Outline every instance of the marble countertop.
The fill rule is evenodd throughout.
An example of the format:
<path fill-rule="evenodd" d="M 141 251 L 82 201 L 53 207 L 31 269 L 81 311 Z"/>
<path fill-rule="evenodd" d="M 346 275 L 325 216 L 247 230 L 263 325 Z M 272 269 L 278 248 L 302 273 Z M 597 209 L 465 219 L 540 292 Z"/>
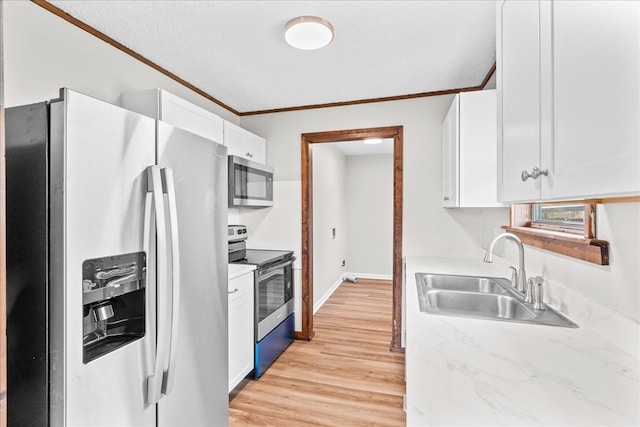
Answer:
<path fill-rule="evenodd" d="M 238 277 L 248 273 L 256 269 L 256 265 L 244 264 L 228 264 L 228 280 L 230 281 Z"/>
<path fill-rule="evenodd" d="M 488 264 L 476 259 L 421 257 L 407 257 L 405 261 L 406 405 L 408 426 L 472 425 L 479 426 L 524 426 L 529 425 L 570 426 L 605 425 L 611 426 L 640 425 L 640 365 L 637 355 L 623 349 L 592 328 L 589 322 L 580 323 L 581 315 L 561 310 L 581 327 L 575 329 L 434 315 L 419 312 L 415 274 L 419 272 L 431 273 L 507 277 L 509 273 L 508 265 L 500 261 Z"/>

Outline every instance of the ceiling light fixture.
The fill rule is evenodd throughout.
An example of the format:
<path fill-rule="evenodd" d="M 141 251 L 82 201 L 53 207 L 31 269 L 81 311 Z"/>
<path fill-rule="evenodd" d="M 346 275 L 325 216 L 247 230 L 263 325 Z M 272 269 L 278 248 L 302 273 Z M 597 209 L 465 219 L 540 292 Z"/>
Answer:
<path fill-rule="evenodd" d="M 321 48 L 329 44 L 333 40 L 334 32 L 332 25 L 327 21 L 321 18 L 313 16 L 302 16 L 293 19 L 286 23 L 285 28 L 285 38 L 288 44 L 298 49 L 305 50 L 313 50 Z"/>
<path fill-rule="evenodd" d="M 374 144 L 378 144 L 382 143 L 382 139 L 378 138 L 373 138 L 369 139 L 366 139 L 362 141 L 366 144 L 370 144 L 372 145 Z"/>

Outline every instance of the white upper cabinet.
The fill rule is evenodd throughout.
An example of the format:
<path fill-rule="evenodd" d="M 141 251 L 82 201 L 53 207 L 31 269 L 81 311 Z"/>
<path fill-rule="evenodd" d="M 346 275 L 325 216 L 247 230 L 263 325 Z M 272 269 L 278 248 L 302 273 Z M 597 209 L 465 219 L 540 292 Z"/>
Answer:
<path fill-rule="evenodd" d="M 555 199 L 578 195 L 590 196 L 639 194 L 640 187 L 640 3 L 636 1 L 611 2 L 607 1 L 559 1 L 553 3 L 553 106 L 555 130 L 550 152 L 543 152 L 555 179 L 549 183 L 547 197 Z"/>
<path fill-rule="evenodd" d="M 578 199 L 640 195 L 640 46 L 640 3 L 635 1 L 513 1 L 499 2 L 497 13 L 498 157 L 498 178 L 499 198 L 503 201 L 522 201 Z M 534 168 L 541 172 L 537 178 L 530 177 L 523 181 L 523 172 L 535 175 Z"/>
<path fill-rule="evenodd" d="M 223 119 L 213 113 L 191 103 L 162 89 L 153 89 L 144 91 L 123 93 L 121 99 L 123 108 L 143 114 L 204 137 L 219 143 L 223 143 Z"/>
<path fill-rule="evenodd" d="M 456 95 L 443 123 L 443 146 L 442 207 L 494 207 L 503 205 L 497 203 L 496 166 L 497 153 L 496 124 L 496 90 L 486 90 L 485 91 L 463 92 Z"/>
<path fill-rule="evenodd" d="M 459 207 L 459 185 L 458 181 L 459 167 L 458 154 L 459 150 L 458 146 L 459 132 L 459 95 L 456 95 L 451 105 L 443 122 L 442 129 L 443 138 L 442 141 L 442 207 Z"/>
<path fill-rule="evenodd" d="M 266 140 L 228 121 L 224 121 L 224 144 L 228 149 L 228 154 L 241 157 L 251 161 L 257 162 L 262 164 L 266 164 Z"/>
<path fill-rule="evenodd" d="M 521 179 L 521 171 L 540 164 L 540 60 L 539 37 L 539 3 L 535 1 L 510 1 L 503 4 L 497 18 L 497 47 L 496 51 L 498 124 L 498 200 L 507 201 L 522 199 L 537 199 L 539 195 L 539 181 L 531 180 L 523 183 Z"/>

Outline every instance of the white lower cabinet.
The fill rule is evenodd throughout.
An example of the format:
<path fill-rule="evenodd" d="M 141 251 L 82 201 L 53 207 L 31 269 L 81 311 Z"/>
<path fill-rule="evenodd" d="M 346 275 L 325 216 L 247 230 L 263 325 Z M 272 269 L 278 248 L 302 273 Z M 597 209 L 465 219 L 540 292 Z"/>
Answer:
<path fill-rule="evenodd" d="M 229 378 L 229 391 L 233 390 L 254 367 L 254 277 L 253 270 L 230 280 L 228 290 L 228 356 Z"/>

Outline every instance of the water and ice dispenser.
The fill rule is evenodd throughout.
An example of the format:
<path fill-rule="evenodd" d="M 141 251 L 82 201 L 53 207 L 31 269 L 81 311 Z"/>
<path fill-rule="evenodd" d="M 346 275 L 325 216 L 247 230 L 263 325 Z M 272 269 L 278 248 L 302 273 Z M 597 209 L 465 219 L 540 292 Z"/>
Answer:
<path fill-rule="evenodd" d="M 146 256 L 144 252 L 132 253 L 85 260 L 82 266 L 83 315 L 83 362 L 88 363 L 97 358 L 144 336 L 145 330 Z"/>

